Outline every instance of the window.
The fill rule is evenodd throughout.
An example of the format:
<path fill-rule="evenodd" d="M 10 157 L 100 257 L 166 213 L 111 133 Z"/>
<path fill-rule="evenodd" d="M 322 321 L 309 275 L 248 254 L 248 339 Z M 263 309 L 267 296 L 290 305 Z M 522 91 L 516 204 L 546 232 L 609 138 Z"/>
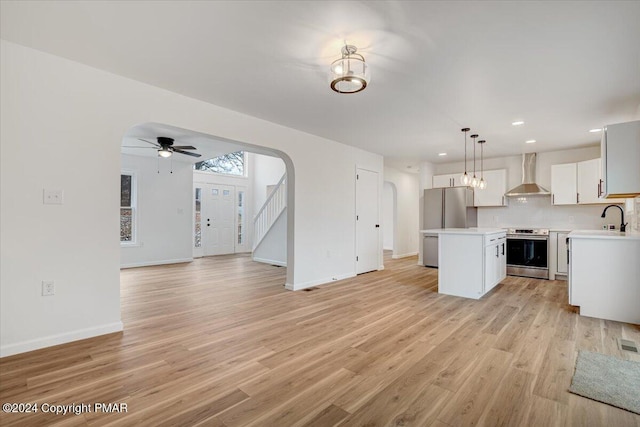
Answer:
<path fill-rule="evenodd" d="M 245 153 L 242 151 L 232 153 L 223 155 L 207 160 L 201 162 L 197 162 L 194 166 L 195 170 L 232 175 L 245 176 Z"/>
<path fill-rule="evenodd" d="M 244 191 L 240 190 L 237 193 L 238 200 L 237 203 L 237 210 L 238 214 L 237 223 L 238 227 L 237 234 L 237 241 L 238 245 L 244 244 L 244 229 L 243 225 L 244 221 Z"/>
<path fill-rule="evenodd" d="M 201 223 L 202 189 L 200 188 L 195 188 L 195 214 L 194 247 L 199 249 L 202 245 L 202 234 Z"/>
<path fill-rule="evenodd" d="M 121 243 L 135 243 L 135 176 L 131 173 L 123 173 L 121 175 L 121 187 L 120 220 L 120 239 Z"/>

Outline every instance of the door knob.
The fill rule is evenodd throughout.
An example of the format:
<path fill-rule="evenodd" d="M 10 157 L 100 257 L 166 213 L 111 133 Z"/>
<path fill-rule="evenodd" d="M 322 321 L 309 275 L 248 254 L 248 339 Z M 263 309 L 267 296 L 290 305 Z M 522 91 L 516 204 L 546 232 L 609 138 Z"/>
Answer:
<path fill-rule="evenodd" d="M 380 227 L 379 224 L 376 224 L 375 227 L 378 228 Z"/>

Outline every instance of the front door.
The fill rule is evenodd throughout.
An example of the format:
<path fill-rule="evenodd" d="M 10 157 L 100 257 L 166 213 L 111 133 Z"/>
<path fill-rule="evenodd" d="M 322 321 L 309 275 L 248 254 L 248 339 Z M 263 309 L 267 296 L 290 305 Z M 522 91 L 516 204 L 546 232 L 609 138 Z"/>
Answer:
<path fill-rule="evenodd" d="M 359 274 L 379 269 L 379 265 L 380 247 L 380 225 L 379 216 L 378 173 L 362 169 L 357 169 L 356 178 L 356 273 Z"/>
<path fill-rule="evenodd" d="M 203 255 L 206 256 L 228 254 L 234 253 L 235 249 L 234 240 L 234 232 L 235 190 L 233 186 L 220 185 L 216 184 L 203 185 L 202 206 L 201 222 Z"/>

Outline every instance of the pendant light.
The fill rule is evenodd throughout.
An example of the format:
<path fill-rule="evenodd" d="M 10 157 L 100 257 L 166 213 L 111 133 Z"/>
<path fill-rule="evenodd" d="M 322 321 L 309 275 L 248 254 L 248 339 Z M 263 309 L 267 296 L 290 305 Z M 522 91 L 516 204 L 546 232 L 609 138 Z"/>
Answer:
<path fill-rule="evenodd" d="M 483 147 L 486 142 L 485 140 L 481 140 L 477 142 L 480 144 L 481 156 L 481 176 L 480 180 L 478 184 L 478 188 L 482 190 L 486 188 L 487 184 L 485 180 L 484 181 L 483 172 L 484 168 L 483 167 Z"/>
<path fill-rule="evenodd" d="M 469 176 L 467 172 L 467 132 L 470 131 L 470 128 L 464 128 L 460 130 L 465 133 L 464 134 L 464 155 L 465 169 L 464 173 L 461 178 L 461 181 L 463 185 L 467 186 L 470 182 L 471 178 Z"/>
<path fill-rule="evenodd" d="M 476 175 L 476 139 L 477 139 L 479 135 L 478 134 L 474 134 L 470 136 L 473 140 L 473 148 L 474 146 L 473 153 L 473 176 L 470 182 L 470 186 L 474 188 L 478 187 L 479 181 Z"/>

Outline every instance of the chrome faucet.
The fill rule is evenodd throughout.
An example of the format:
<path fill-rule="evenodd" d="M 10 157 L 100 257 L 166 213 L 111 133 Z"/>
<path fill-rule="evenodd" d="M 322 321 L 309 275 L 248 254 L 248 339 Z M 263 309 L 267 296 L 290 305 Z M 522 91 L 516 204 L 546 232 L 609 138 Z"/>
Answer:
<path fill-rule="evenodd" d="M 605 207 L 602 213 L 601 217 L 605 219 L 606 211 L 611 207 L 615 207 L 621 210 L 621 219 L 620 232 L 625 232 L 627 223 L 624 222 L 624 210 L 618 205 L 607 205 L 609 206 Z"/>

